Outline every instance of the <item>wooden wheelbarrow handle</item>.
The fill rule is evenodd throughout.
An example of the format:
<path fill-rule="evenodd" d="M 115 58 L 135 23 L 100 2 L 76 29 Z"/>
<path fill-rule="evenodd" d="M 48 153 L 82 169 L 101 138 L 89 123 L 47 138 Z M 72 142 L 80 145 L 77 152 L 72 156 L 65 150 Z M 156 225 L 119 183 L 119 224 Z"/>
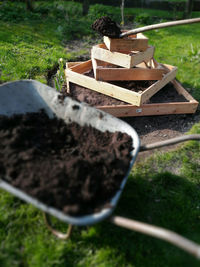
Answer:
<path fill-rule="evenodd" d="M 178 143 L 187 141 L 192 140 L 199 140 L 200 142 L 200 134 L 192 134 L 190 135 L 185 135 L 178 137 L 173 138 L 168 140 L 158 142 L 150 144 L 141 145 L 140 148 L 140 152 L 154 149 L 170 145 L 173 145 Z"/>
<path fill-rule="evenodd" d="M 197 258 L 200 259 L 200 246 L 192 241 L 189 240 L 169 230 L 159 227 L 151 225 L 134 220 L 129 219 L 118 216 L 113 216 L 109 218 L 110 222 L 118 226 L 146 234 L 163 240 L 167 241 L 176 246 L 191 254 Z"/>
<path fill-rule="evenodd" d="M 197 23 L 200 22 L 200 18 L 192 18 L 194 19 L 177 20 L 178 21 L 167 22 L 156 24 L 150 25 L 143 27 L 142 27 L 135 29 L 130 30 L 125 32 L 121 34 L 120 33 L 120 37 L 123 37 L 147 31 L 152 30 L 163 28 L 174 26 L 182 25 L 187 24 Z"/>
<path fill-rule="evenodd" d="M 49 214 L 45 213 L 43 213 L 45 222 L 48 228 L 57 238 L 65 240 L 69 239 L 71 235 L 73 228 L 73 227 L 70 223 L 68 226 L 67 232 L 65 233 L 63 233 L 53 228 L 53 226 L 52 226 Z"/>

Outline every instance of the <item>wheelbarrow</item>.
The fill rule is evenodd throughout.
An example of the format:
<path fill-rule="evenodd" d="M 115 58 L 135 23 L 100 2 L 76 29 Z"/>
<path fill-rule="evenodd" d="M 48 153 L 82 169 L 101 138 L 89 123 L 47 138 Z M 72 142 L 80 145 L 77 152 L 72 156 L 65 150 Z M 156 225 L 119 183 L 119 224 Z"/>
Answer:
<path fill-rule="evenodd" d="M 119 189 L 109 202 L 109 207 L 103 208 L 99 211 L 92 214 L 77 217 L 68 215 L 57 209 L 49 206 L 34 198 L 5 181 L 4 177 L 0 176 L 0 187 L 23 200 L 33 205 L 44 212 L 45 220 L 49 229 L 59 238 L 64 239 L 69 239 L 73 225 L 82 226 L 86 226 L 95 224 L 106 219 L 113 224 L 159 238 L 169 242 L 175 245 L 198 258 L 200 258 L 200 246 L 197 244 L 169 230 L 118 216 L 111 216 L 117 204 L 139 151 L 144 151 L 189 140 L 200 140 L 200 135 L 196 134 L 183 136 L 152 144 L 141 146 L 139 138 L 135 130 L 129 124 L 102 111 L 96 109 L 86 104 L 75 101 L 68 97 L 61 104 L 58 98 L 59 93 L 54 89 L 34 80 L 21 80 L 0 85 L 0 115 L 12 116 L 14 114 L 21 114 L 31 112 L 37 112 L 43 108 L 50 118 L 55 116 L 64 120 L 66 124 L 73 121 L 81 125 L 88 124 L 101 131 L 108 131 L 113 132 L 117 131 L 124 132 L 131 136 L 133 143 L 133 149 L 131 153 L 132 158 L 130 162 L 129 170 L 125 173 Z M 60 220 L 69 224 L 67 234 L 55 230 L 51 225 L 50 214 Z M 74 104 L 79 106 L 79 109 L 73 109 Z"/>

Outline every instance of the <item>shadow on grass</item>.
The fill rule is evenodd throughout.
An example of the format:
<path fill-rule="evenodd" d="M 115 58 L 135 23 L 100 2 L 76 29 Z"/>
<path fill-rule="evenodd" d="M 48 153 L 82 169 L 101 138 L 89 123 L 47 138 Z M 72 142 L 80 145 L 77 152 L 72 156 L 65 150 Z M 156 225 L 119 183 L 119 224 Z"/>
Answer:
<path fill-rule="evenodd" d="M 173 175 L 169 173 L 161 173 L 154 176 L 150 179 L 134 177 L 130 177 L 123 193 L 117 209 L 115 213 L 117 215 L 163 227 L 176 232 L 200 244 L 199 213 L 199 209 L 200 189 L 182 177 Z M 116 252 L 124 256 L 126 264 L 133 264 L 133 266 L 178 266 L 184 266 L 182 264 L 193 266 L 199 266 L 199 262 L 187 254 L 172 245 L 148 236 L 111 225 L 109 222 L 104 222 L 95 226 L 95 234 L 84 237 L 84 243 L 86 246 L 91 242 L 94 251 L 99 248 L 108 247 L 114 248 Z"/>
<path fill-rule="evenodd" d="M 75 266 L 137 266 L 135 267 L 148 266 L 199 266 L 199 262 L 194 258 L 178 248 L 164 241 L 139 233 L 118 227 L 110 223 L 106 220 L 90 227 L 75 227 L 70 240 L 65 241 L 59 240 L 52 235 L 47 229 L 41 216 L 39 211 L 33 207 L 15 199 L 6 193 L 3 199 L 2 195 L 0 213 L 0 239 L 1 243 L 0 254 L 0 262 L 5 266 L 12 266 L 15 262 L 15 266 L 60 266 L 64 267 Z M 162 227 L 173 231 L 200 244 L 200 230 L 199 225 L 200 207 L 199 203 L 200 197 L 200 183 L 189 182 L 186 178 L 168 173 L 164 172 L 159 174 L 153 173 L 149 173 L 147 177 L 143 175 L 130 176 L 124 190 L 114 215 L 117 215 Z M 67 225 L 53 218 L 52 222 L 58 230 L 65 232 L 67 228 Z M 11 204 L 6 205 L 7 201 Z"/>

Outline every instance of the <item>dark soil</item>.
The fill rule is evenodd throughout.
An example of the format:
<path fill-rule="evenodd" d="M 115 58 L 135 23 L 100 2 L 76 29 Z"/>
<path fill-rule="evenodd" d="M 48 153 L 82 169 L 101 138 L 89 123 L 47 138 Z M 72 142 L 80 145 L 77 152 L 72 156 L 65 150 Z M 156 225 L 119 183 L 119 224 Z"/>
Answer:
<path fill-rule="evenodd" d="M 131 90 L 135 92 L 141 92 L 145 90 L 154 83 L 155 83 L 155 81 L 147 80 L 144 80 L 140 81 L 113 81 L 107 82 L 114 85 Z M 89 71 L 84 73 L 84 75 L 94 78 L 94 74 L 93 70 L 91 70 Z"/>
<path fill-rule="evenodd" d="M 106 206 L 119 188 L 122 180 L 127 172 L 131 160 L 130 152 L 132 149 L 132 140 L 130 136 L 117 132 L 113 133 L 107 132 L 103 133 L 89 126 L 82 127 L 75 123 L 66 125 L 63 120 L 55 118 L 51 119 L 43 112 L 20 115 L 15 115 L 9 118 L 4 116 L 0 116 L 0 176 L 5 178 L 6 181 L 44 203 L 73 216 L 90 214 Z"/>
<path fill-rule="evenodd" d="M 95 21 L 92 25 L 92 29 L 99 33 L 100 35 L 107 36 L 111 38 L 119 38 L 121 31 L 119 27 L 117 26 L 116 22 L 112 21 L 108 16 L 103 16 Z"/>
<path fill-rule="evenodd" d="M 81 102 L 85 102 L 92 106 L 121 105 L 131 105 L 119 100 L 94 91 L 80 86 L 72 83 L 70 85 L 70 94 L 67 94 L 66 91 L 63 91 L 62 94 L 63 95 L 69 96 L 76 100 L 80 101 Z M 178 102 L 187 102 L 187 100 L 181 95 L 176 91 L 172 83 L 168 83 L 163 89 L 158 92 L 148 100 L 148 103 L 157 103 Z M 143 91 L 149 87 L 152 83 L 152 81 L 135 81 L 127 82 L 124 81 L 120 82 L 115 82 L 116 85 L 138 92 Z"/>

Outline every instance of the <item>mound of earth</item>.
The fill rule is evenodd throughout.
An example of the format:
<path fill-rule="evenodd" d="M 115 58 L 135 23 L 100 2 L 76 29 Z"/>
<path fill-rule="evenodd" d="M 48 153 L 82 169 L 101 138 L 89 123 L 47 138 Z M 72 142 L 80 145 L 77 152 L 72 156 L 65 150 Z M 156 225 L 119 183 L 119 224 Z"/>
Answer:
<path fill-rule="evenodd" d="M 92 25 L 92 29 L 99 33 L 100 34 L 104 36 L 107 36 L 111 38 L 119 38 L 121 31 L 119 27 L 117 26 L 116 22 L 114 22 L 111 18 L 107 16 L 103 16 L 95 21 Z"/>
<path fill-rule="evenodd" d="M 0 116 L 0 176 L 10 184 L 44 203 L 49 206 L 57 208 L 67 214 L 75 216 L 91 214 L 107 206 L 110 200 L 119 188 L 123 179 L 128 171 L 131 158 L 131 152 L 133 146 L 131 137 L 124 133 L 118 132 L 112 133 L 108 132 L 102 132 L 90 126 L 81 126 L 75 123 L 66 124 L 63 120 L 55 118 L 51 119 L 43 112 L 38 113 L 30 113 L 22 115 L 15 115 L 11 117 Z"/>

